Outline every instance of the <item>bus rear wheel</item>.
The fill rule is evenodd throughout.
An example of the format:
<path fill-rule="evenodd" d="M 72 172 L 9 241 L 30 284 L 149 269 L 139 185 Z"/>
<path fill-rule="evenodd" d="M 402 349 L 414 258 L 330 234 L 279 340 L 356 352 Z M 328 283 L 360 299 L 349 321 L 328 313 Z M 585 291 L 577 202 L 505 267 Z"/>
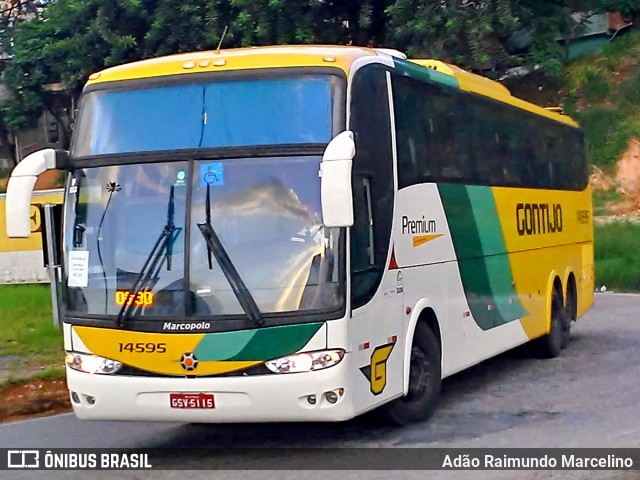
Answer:
<path fill-rule="evenodd" d="M 554 358 L 559 355 L 566 341 L 567 327 L 569 323 L 565 317 L 565 310 L 563 307 L 562 297 L 557 288 L 554 288 L 551 307 L 551 320 L 550 331 L 545 335 L 535 340 L 531 344 L 531 351 L 534 356 L 540 358 Z"/>
<path fill-rule="evenodd" d="M 566 348 L 570 341 L 571 336 L 570 332 L 571 324 L 577 320 L 577 296 L 575 282 L 571 278 L 567 290 L 567 298 L 564 313 L 564 329 L 565 327 L 563 339 L 562 348 Z"/>
<path fill-rule="evenodd" d="M 434 333 L 427 324 L 420 321 L 416 327 L 411 353 L 409 376 L 409 386 L 407 395 L 397 399 L 383 406 L 380 412 L 386 422 L 395 425 L 403 425 L 427 420 L 434 412 L 437 406 L 441 383 L 441 350 L 440 345 Z"/>

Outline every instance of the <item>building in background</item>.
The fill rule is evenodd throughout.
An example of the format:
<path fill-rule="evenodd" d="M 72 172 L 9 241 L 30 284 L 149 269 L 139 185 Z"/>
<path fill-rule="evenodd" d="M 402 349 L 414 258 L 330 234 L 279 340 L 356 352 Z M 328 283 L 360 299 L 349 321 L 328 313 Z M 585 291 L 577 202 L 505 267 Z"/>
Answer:
<path fill-rule="evenodd" d="M 618 35 L 631 27 L 632 23 L 626 19 L 625 20 L 619 12 L 612 12 L 593 15 L 589 13 L 577 12 L 571 15 L 576 23 L 574 30 L 568 35 L 557 40 L 564 45 L 567 59 L 573 59 L 590 52 L 600 49 Z"/>

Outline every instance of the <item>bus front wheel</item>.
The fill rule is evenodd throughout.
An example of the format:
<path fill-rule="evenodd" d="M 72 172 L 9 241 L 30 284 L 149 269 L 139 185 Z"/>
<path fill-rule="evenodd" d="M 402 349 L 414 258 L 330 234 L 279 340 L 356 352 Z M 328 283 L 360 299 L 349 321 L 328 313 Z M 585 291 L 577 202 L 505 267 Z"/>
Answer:
<path fill-rule="evenodd" d="M 432 329 L 425 323 L 419 322 L 416 327 L 411 353 L 409 377 L 409 386 L 407 395 L 397 399 L 383 406 L 381 410 L 384 420 L 394 425 L 403 425 L 427 420 L 434 412 L 437 406 L 441 383 L 441 350 L 440 345 Z"/>

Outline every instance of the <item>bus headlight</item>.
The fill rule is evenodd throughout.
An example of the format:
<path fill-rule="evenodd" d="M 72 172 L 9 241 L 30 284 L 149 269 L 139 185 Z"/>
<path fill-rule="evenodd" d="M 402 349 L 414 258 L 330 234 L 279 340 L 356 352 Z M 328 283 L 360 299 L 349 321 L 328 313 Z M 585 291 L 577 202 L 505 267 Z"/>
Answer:
<path fill-rule="evenodd" d="M 72 352 L 66 352 L 65 361 L 67 366 L 75 370 L 92 374 L 114 374 L 122 368 L 122 363 L 114 360 L 86 353 Z"/>
<path fill-rule="evenodd" d="M 338 364 L 344 358 L 345 351 L 341 349 L 335 349 L 333 350 L 327 350 L 303 353 L 290 355 L 265 362 L 266 367 L 271 371 L 275 373 L 299 373 L 319 370 L 331 367 Z"/>

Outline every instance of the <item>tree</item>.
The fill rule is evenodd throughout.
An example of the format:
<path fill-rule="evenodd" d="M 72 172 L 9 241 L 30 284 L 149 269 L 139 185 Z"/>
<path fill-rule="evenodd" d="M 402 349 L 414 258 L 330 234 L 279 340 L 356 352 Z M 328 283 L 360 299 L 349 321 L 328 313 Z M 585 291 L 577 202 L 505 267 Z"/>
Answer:
<path fill-rule="evenodd" d="M 20 22 L 35 18 L 38 18 L 46 1 L 42 0 L 9 0 L 4 2 L 0 10 L 0 63 L 0 74 L 4 68 L 6 63 L 10 56 L 9 52 L 13 44 L 16 27 Z M 9 132 L 1 115 L 0 118 L 0 140 L 3 145 L 10 145 L 9 138 Z M 8 149 L 7 152 L 10 161 L 15 165 L 16 163 L 15 153 L 13 149 Z M 3 98 L 7 90 L 3 89 Z"/>
<path fill-rule="evenodd" d="M 8 52 L 13 42 L 14 28 L 19 22 L 39 17 L 42 11 L 43 7 L 47 2 L 44 0 L 9 0 L 4 2 L 0 8 L 0 59 L 4 59 L 8 56 Z"/>
<path fill-rule="evenodd" d="M 2 117 L 7 128 L 14 130 L 25 127 L 38 116 L 39 111 L 50 106 L 51 97 L 44 87 L 49 83 L 62 82 L 70 94 L 77 93 L 88 74 L 97 69 L 136 58 L 135 47 L 146 30 L 146 20 L 142 1 L 134 0 L 121 1 L 111 0 L 59 0 L 45 7 L 41 20 L 32 20 L 21 22 L 16 26 L 14 43 L 10 50 L 11 60 L 3 73 L 3 82 L 17 93 L 15 99 L 2 106 Z"/>
<path fill-rule="evenodd" d="M 328 43 L 395 47 L 415 57 L 433 56 L 472 68 L 492 69 L 498 75 L 511 66 L 529 62 L 543 66 L 545 70 L 558 71 L 565 57 L 557 41 L 558 36 L 573 36 L 579 27 L 570 15 L 578 9 L 588 13 L 614 7 L 632 15 L 640 9 L 640 0 L 288 0 L 94 0 L 11 0 L 13 20 L 0 20 L 1 33 L 0 43 L 11 58 L 3 74 L 3 82 L 13 90 L 15 97 L 0 108 L 0 122 L 11 131 L 23 128 L 44 108 L 51 110 L 51 96 L 44 86 L 51 82 L 61 82 L 71 97 L 77 95 L 89 74 L 114 65 L 165 54 L 216 48 L 227 26 L 228 30 L 222 48 L 252 45 L 316 43 Z M 526 59 L 514 57 L 511 43 L 515 32 L 530 32 L 533 54 Z M 41 19 L 25 20 L 24 13 L 45 4 Z"/>
<path fill-rule="evenodd" d="M 391 36 L 398 46 L 412 56 L 431 56 L 454 62 L 467 67 L 479 67 L 500 70 L 516 62 L 508 53 L 507 42 L 521 24 L 517 11 L 509 0 L 489 0 L 485 1 L 463 0 L 441 0 L 436 2 L 428 0 L 397 0 L 386 9 L 390 19 Z"/>
<path fill-rule="evenodd" d="M 219 40 L 224 22 L 229 21 L 220 14 L 229 10 L 228 2 L 178 2 L 174 0 L 58 0 L 47 5 L 41 18 L 18 23 L 14 30 L 14 40 L 10 49 L 10 61 L 2 74 L 2 80 L 14 93 L 14 98 L 4 103 L 0 110 L 0 130 L 17 131 L 35 122 L 44 108 L 56 118 L 56 113 L 52 106 L 52 94 L 46 90 L 46 84 L 61 82 L 69 96 L 76 98 L 90 73 L 115 65 L 163 54 L 211 47 Z M 62 122 L 58 121 L 59 129 L 69 138 Z"/>
<path fill-rule="evenodd" d="M 137 58 L 146 58 L 162 55 L 215 48 L 219 42 L 225 27 L 229 24 L 237 13 L 228 0 L 202 1 L 166 0 L 149 1 L 146 9 L 149 17 L 148 27 L 144 36 L 139 45 L 137 53 Z M 235 46 L 229 34 L 225 40 L 225 46 Z"/>
<path fill-rule="evenodd" d="M 22 22 L 15 27 L 15 39 L 10 48 L 11 61 L 3 75 L 3 80 L 15 93 L 15 99 L 6 103 L 0 112 L 5 125 L 10 131 L 22 128 L 37 117 L 41 108 L 50 109 L 51 97 L 44 87 L 49 82 L 61 82 L 70 95 L 77 95 L 89 74 L 114 65 L 165 54 L 216 48 L 226 26 L 230 27 L 222 47 L 287 43 L 349 43 L 362 44 L 380 42 L 383 36 L 386 0 L 217 0 L 213 1 L 199 0 L 187 2 L 176 0 L 58 0 L 47 5 L 40 20 Z"/>

